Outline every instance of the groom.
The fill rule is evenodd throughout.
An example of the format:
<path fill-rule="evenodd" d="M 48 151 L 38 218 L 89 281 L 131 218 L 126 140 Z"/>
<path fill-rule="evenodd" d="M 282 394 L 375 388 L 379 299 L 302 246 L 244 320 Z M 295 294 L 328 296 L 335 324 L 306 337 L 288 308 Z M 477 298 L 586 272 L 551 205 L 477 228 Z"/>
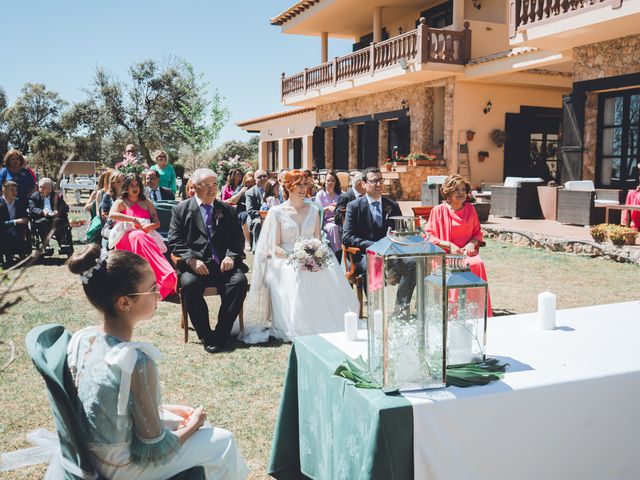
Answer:
<path fill-rule="evenodd" d="M 228 348 L 230 334 L 233 324 L 241 309 L 247 290 L 247 280 L 245 274 L 249 269 L 243 262 L 244 237 L 232 206 L 217 200 L 217 176 L 211 169 L 196 169 L 191 178 L 197 192 L 194 197 L 177 205 L 173 209 L 168 237 L 169 245 L 173 253 L 181 257 L 182 261 L 179 265 L 182 290 L 189 317 L 207 353 L 216 353 Z M 203 295 L 206 287 L 216 287 L 221 298 L 218 320 L 215 330 L 210 329 L 208 308 Z"/>

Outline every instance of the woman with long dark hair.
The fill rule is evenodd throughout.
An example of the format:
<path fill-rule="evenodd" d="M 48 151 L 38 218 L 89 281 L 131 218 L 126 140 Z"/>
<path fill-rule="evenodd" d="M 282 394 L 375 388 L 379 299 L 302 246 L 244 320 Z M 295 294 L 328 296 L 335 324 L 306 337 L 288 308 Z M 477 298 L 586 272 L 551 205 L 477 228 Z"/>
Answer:
<path fill-rule="evenodd" d="M 340 181 L 335 171 L 331 170 L 326 173 L 323 189 L 318 192 L 315 197 L 315 201 L 324 208 L 324 218 L 323 229 L 332 249 L 337 258 L 340 258 L 342 245 L 341 240 L 341 227 L 335 223 L 334 218 L 336 206 L 338 199 L 341 194 L 341 186 Z"/>

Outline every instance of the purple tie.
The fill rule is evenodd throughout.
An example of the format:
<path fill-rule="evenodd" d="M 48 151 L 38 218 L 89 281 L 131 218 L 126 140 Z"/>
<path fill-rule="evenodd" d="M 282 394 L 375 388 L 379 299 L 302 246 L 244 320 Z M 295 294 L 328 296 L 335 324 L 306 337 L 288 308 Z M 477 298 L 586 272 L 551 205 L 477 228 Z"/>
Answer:
<path fill-rule="evenodd" d="M 220 260 L 215 251 L 215 249 L 211 241 L 212 235 L 212 205 L 202 203 L 202 205 L 204 208 L 206 213 L 205 220 L 206 228 L 209 242 L 211 249 L 211 255 L 213 260 L 218 264 L 220 264 Z"/>

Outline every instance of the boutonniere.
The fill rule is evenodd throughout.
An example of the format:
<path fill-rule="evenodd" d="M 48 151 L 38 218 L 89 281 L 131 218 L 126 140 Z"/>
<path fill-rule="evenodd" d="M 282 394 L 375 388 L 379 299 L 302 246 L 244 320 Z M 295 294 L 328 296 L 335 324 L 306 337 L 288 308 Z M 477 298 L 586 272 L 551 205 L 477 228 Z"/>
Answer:
<path fill-rule="evenodd" d="M 384 209 L 385 214 L 385 218 L 389 216 L 391 214 L 392 210 L 392 209 L 391 205 L 386 205 Z"/>
<path fill-rule="evenodd" d="M 219 221 L 223 218 L 224 214 L 222 209 L 215 209 L 214 213 L 214 217 L 216 221 L 216 225 L 217 225 Z"/>

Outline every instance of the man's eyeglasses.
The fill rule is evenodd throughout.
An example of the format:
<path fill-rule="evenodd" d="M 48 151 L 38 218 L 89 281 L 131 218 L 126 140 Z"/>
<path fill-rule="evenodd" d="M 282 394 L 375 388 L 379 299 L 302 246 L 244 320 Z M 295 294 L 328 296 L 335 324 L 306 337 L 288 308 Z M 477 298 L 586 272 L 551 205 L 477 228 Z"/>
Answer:
<path fill-rule="evenodd" d="M 375 179 L 367 179 L 366 182 L 372 185 L 378 184 L 379 185 L 383 185 L 384 183 L 384 178 L 379 178 Z"/>
<path fill-rule="evenodd" d="M 196 184 L 197 188 L 203 188 L 208 190 L 212 190 L 216 188 L 217 186 L 217 184 Z"/>
<path fill-rule="evenodd" d="M 263 175 L 259 175 L 255 178 L 260 179 L 267 178 L 267 175 L 265 174 L 261 174 Z"/>

